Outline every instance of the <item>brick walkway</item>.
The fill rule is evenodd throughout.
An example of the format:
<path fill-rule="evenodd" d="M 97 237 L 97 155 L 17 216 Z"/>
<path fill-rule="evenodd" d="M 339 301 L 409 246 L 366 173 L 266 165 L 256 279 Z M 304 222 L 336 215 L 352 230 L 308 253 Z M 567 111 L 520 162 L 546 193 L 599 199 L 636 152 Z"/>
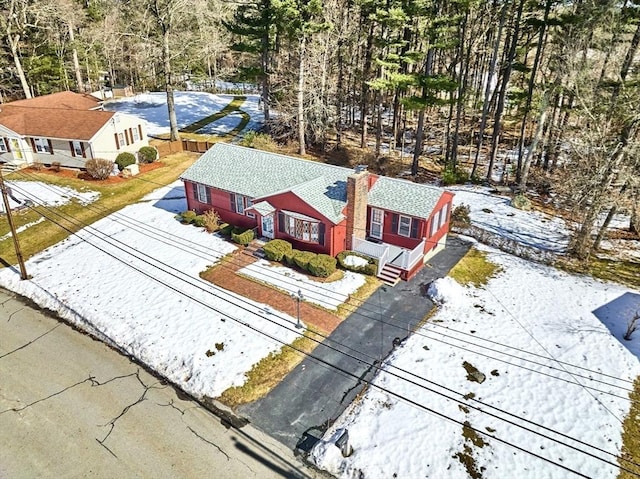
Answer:
<path fill-rule="evenodd" d="M 266 304 L 277 310 L 288 314 L 295 318 L 297 313 L 297 302 L 287 294 L 278 291 L 273 288 L 259 284 L 235 273 L 240 269 L 256 261 L 256 258 L 238 249 L 232 253 L 231 260 L 217 266 L 203 274 L 202 278 L 220 287 L 241 295 L 254 301 Z M 302 321 L 315 327 L 325 334 L 331 333 L 339 325 L 342 320 L 336 316 L 324 310 L 315 307 L 305 302 L 300 302 L 300 316 Z"/>

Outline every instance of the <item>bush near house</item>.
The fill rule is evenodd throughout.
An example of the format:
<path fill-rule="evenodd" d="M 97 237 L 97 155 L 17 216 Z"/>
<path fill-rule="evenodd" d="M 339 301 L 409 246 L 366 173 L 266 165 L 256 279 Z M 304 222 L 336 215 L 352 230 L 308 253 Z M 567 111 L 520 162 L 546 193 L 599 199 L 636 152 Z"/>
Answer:
<path fill-rule="evenodd" d="M 287 241 L 279 239 L 275 239 L 270 241 L 264 245 L 263 250 L 267 259 L 271 261 L 277 261 L 279 262 L 283 260 L 285 254 L 292 251 L 292 244 Z"/>
<path fill-rule="evenodd" d="M 328 277 L 335 272 L 336 268 L 337 261 L 334 257 L 324 254 L 318 254 L 309 261 L 308 266 L 308 270 L 312 275 L 325 278 Z"/>
<path fill-rule="evenodd" d="M 231 236 L 233 229 L 234 231 L 234 226 L 228 223 L 224 223 L 220 225 L 220 230 L 219 228 L 218 233 L 224 236 L 229 237 Z"/>
<path fill-rule="evenodd" d="M 470 215 L 470 207 L 464 204 L 460 204 L 453 209 L 451 216 L 451 221 L 452 225 L 462 227 L 467 226 L 471 224 Z"/>
<path fill-rule="evenodd" d="M 192 222 L 193 225 L 197 227 L 205 227 L 206 220 L 205 219 L 204 215 L 198 215 L 196 216 L 195 216 Z"/>
<path fill-rule="evenodd" d="M 367 256 L 350 250 L 346 250 L 338 254 L 336 258 L 338 263 L 342 268 L 347 270 L 372 276 L 376 276 L 377 274 L 378 263 L 376 259 Z M 345 258 L 349 256 L 355 256 L 366 260 L 369 262 L 365 265 L 361 266 L 350 265 L 345 263 Z"/>
<path fill-rule="evenodd" d="M 85 166 L 86 170 L 93 179 L 100 180 L 104 180 L 108 178 L 112 172 L 114 163 L 110 160 L 97 158 L 93 158 L 86 161 Z"/>
<path fill-rule="evenodd" d="M 251 229 L 245 229 L 235 228 L 231 233 L 231 239 L 236 243 L 245 246 L 249 244 L 254 238 L 254 231 Z"/>
<path fill-rule="evenodd" d="M 151 163 L 157 160 L 158 156 L 158 151 L 153 147 L 149 146 L 145 146 L 140 148 L 138 152 L 138 158 L 140 163 Z"/>
<path fill-rule="evenodd" d="M 284 256 L 284 261 L 290 266 L 295 266 L 295 262 L 294 259 L 297 254 L 301 252 L 299 251 L 301 250 L 293 249 L 292 250 L 285 252 L 283 258 Z"/>
<path fill-rule="evenodd" d="M 305 271 L 309 271 L 309 262 L 317 255 L 314 253 L 306 251 L 299 251 L 293 258 L 294 263 L 300 268 Z"/>
<path fill-rule="evenodd" d="M 215 210 L 211 209 L 203 213 L 204 222 L 204 226 L 207 232 L 211 233 L 215 232 L 219 230 L 221 226 L 219 214 Z"/>
<path fill-rule="evenodd" d="M 118 154 L 115 161 L 120 171 L 123 171 L 125 167 L 136 163 L 136 157 L 131 153 L 127 152 L 123 152 Z"/>
<path fill-rule="evenodd" d="M 197 216 L 195 212 L 190 210 L 188 210 L 178 214 L 177 217 L 181 222 L 185 224 L 189 224 L 193 223 L 194 220 L 196 216 Z"/>

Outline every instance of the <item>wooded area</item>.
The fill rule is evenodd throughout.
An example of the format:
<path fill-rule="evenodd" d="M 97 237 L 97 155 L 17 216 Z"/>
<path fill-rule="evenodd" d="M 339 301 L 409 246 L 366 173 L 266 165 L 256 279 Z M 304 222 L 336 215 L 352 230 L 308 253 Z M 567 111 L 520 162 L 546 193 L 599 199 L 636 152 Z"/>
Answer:
<path fill-rule="evenodd" d="M 66 89 L 87 91 L 114 84 L 128 84 L 139 90 L 166 90 L 170 112 L 175 88 L 182 88 L 185 81 L 225 80 L 248 81 L 260 85 L 267 127 L 275 139 L 296 141 L 302 154 L 310 147 L 319 152 L 345 148 L 346 133 L 358 135 L 360 148 L 369 148 L 374 162 L 396 155 L 406 147 L 414 177 L 419 173 L 425 145 L 429 145 L 429 156 L 440 162 L 449 181 L 471 180 L 511 183 L 524 191 L 528 185 L 557 196 L 558 202 L 573 211 L 579 223 L 571 249 L 578 257 L 585 257 L 602 241 L 603 226 L 594 241 L 592 233 L 602 215 L 608 213 L 605 228 L 618 210 L 631 213 L 630 232 L 640 230 L 640 162 L 638 158 L 638 124 L 640 117 L 637 51 L 640 40 L 640 4 L 634 1 L 482 0 L 193 0 L 1 0 L 2 70 L 1 94 L 4 101 Z M 171 120 L 173 140 L 179 137 L 174 113 Z"/>

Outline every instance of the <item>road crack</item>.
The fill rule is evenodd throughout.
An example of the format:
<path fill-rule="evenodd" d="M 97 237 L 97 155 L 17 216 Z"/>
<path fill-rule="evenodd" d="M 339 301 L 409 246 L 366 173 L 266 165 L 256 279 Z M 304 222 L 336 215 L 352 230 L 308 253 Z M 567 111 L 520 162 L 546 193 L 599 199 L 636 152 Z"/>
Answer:
<path fill-rule="evenodd" d="M 187 429 L 190 431 L 197 437 L 206 443 L 211 445 L 214 447 L 222 454 L 226 457 L 228 462 L 230 460 L 230 456 L 219 446 L 211 441 L 205 438 L 194 430 L 194 429 L 187 425 Z"/>
<path fill-rule="evenodd" d="M 105 445 L 105 443 L 115 428 L 117 421 L 126 415 L 132 408 L 146 400 L 146 396 L 150 390 L 157 389 L 163 389 L 167 386 L 157 386 L 159 382 L 149 385 L 145 384 L 143 380 L 140 377 L 140 372 L 139 368 L 136 372 L 128 375 L 114 377 L 102 383 L 95 384 L 98 386 L 102 386 L 116 380 L 131 377 L 135 377 L 144 390 L 138 399 L 132 403 L 125 406 L 117 416 L 101 426 L 102 427 L 109 427 L 109 430 L 105 436 L 101 439 L 96 438 L 97 442 L 111 453 L 117 459 L 117 455 Z"/>
<path fill-rule="evenodd" d="M 53 393 L 48 396 L 44 397 L 18 408 L 12 408 L 0 411 L 0 415 L 9 412 L 19 412 L 31 407 L 39 403 L 46 401 L 82 384 L 89 382 L 93 385 L 99 385 L 92 376 L 90 376 L 83 380 L 73 384 Z"/>
<path fill-rule="evenodd" d="M 10 355 L 27 347 L 34 343 L 43 337 L 54 331 L 56 329 L 62 324 L 58 322 L 58 324 L 42 334 L 38 336 L 32 340 L 22 345 L 17 348 L 2 355 L 0 355 L 0 359 Z M 19 311 L 14 312 L 10 317 L 14 314 L 22 310 L 17 310 Z"/>

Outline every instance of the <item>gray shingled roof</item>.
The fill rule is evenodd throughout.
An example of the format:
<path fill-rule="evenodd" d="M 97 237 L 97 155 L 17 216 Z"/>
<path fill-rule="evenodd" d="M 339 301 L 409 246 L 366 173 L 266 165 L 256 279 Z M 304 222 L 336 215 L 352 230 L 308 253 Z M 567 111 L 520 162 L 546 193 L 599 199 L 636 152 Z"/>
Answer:
<path fill-rule="evenodd" d="M 244 195 L 256 200 L 289 190 L 334 223 L 340 222 L 345 216 L 341 213 L 346 205 L 346 181 L 348 176 L 355 172 L 351 169 L 310 161 L 224 143 L 217 143 L 181 175 L 181 179 Z M 369 205 L 416 217 L 429 217 L 443 191 L 439 188 L 380 176 L 369 193 L 368 200 Z"/>
<path fill-rule="evenodd" d="M 389 210 L 411 216 L 423 218 L 428 218 L 431 214 L 442 194 L 443 190 L 437 187 L 428 185 L 414 183 L 409 181 L 380 176 L 369 192 L 368 199 L 368 204 L 373 207 Z"/>
<path fill-rule="evenodd" d="M 271 204 L 266 201 L 263 201 L 256 203 L 251 206 L 250 209 L 254 210 L 260 214 L 261 216 L 265 216 L 276 211 L 276 210 Z"/>

